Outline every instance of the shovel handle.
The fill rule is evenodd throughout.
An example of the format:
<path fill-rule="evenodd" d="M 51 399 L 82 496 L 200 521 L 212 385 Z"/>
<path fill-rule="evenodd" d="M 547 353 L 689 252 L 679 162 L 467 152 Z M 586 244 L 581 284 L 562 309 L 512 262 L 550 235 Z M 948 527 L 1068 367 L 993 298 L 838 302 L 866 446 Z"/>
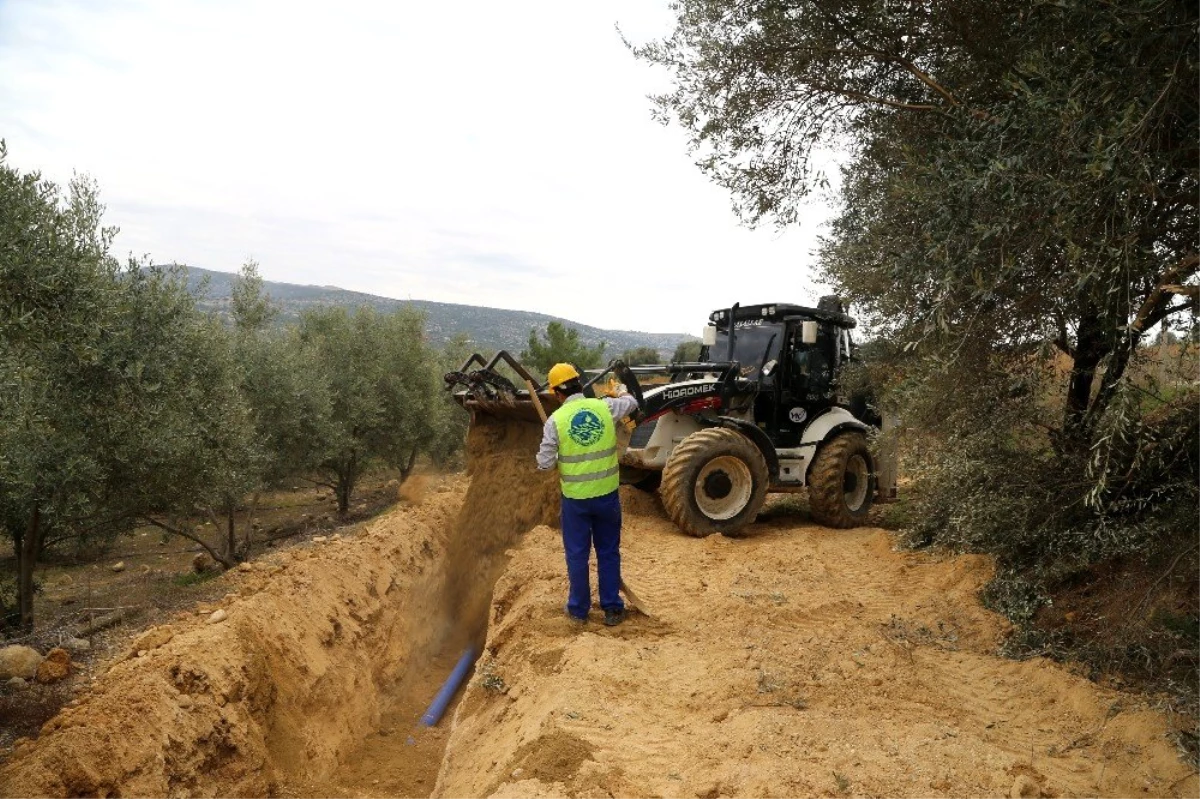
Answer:
<path fill-rule="evenodd" d="M 543 424 L 548 420 L 548 418 L 534 384 L 531 380 L 526 379 L 525 382 L 529 392 L 531 400 Z"/>

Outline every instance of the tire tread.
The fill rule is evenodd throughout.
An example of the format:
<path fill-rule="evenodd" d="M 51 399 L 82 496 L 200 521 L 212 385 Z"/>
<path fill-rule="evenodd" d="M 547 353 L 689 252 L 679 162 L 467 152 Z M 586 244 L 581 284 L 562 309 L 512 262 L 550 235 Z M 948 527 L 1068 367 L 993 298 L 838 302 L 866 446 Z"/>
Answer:
<path fill-rule="evenodd" d="M 732 534 L 753 520 L 765 500 L 768 473 L 765 460 L 755 444 L 738 432 L 728 428 L 714 427 L 700 430 L 688 436 L 672 452 L 663 471 L 659 493 L 668 516 L 687 535 L 701 538 L 716 532 Z M 756 479 L 756 486 L 748 506 L 749 512 L 745 511 L 733 520 L 716 522 L 705 517 L 694 507 L 692 498 L 694 487 L 691 482 L 695 475 L 698 462 L 715 451 L 738 455 L 747 463 Z"/>
<path fill-rule="evenodd" d="M 859 432 L 839 434 L 819 451 L 810 471 L 808 480 L 811 511 L 815 521 L 824 526 L 843 529 L 859 526 L 864 522 L 871 505 L 871 491 L 874 487 L 869 485 L 867 499 L 861 512 L 853 513 L 847 508 L 844 499 L 844 475 L 846 462 L 855 451 L 860 449 L 868 455 L 867 464 L 871 464 L 865 438 Z"/>

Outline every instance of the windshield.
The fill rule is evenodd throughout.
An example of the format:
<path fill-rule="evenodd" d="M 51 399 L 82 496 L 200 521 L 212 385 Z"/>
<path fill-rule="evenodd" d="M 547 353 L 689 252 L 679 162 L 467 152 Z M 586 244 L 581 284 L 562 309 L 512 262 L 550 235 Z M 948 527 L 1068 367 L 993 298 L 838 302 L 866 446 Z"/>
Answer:
<path fill-rule="evenodd" d="M 741 376 L 750 379 L 759 379 L 759 368 L 765 363 L 777 358 L 783 341 L 783 326 L 779 324 L 764 324 L 746 325 L 740 322 L 735 331 L 734 349 L 732 359 L 739 362 Z M 727 359 L 728 349 L 728 335 L 723 331 L 718 331 L 716 342 L 709 350 L 709 359 L 716 361 L 723 361 Z"/>

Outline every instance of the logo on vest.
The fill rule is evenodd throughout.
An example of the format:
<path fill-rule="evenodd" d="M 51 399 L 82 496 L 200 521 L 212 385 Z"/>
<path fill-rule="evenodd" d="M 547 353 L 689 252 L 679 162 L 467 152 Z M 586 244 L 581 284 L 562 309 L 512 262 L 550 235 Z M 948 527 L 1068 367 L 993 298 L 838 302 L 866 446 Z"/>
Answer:
<path fill-rule="evenodd" d="M 596 414 L 589 410 L 581 410 L 571 418 L 568 431 L 570 438 L 576 443 L 582 446 L 589 446 L 599 441 L 604 429 L 602 421 Z"/>

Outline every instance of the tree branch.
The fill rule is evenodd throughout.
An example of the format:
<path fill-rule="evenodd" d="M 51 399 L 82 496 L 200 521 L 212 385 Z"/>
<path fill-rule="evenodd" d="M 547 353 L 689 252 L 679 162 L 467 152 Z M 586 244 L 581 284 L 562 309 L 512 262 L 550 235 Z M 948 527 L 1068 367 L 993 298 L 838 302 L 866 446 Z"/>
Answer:
<path fill-rule="evenodd" d="M 171 534 L 180 536 L 192 541 L 203 547 L 214 560 L 219 563 L 226 569 L 232 568 L 235 564 L 219 555 L 209 544 L 197 536 L 174 526 L 148 516 L 140 517 L 149 524 L 165 531 Z"/>
<path fill-rule="evenodd" d="M 931 104 L 920 104 L 906 103 L 850 90 L 810 82 L 809 86 L 818 91 L 845 97 L 863 102 L 882 105 L 903 110 L 920 111 L 941 111 L 938 106 Z"/>
<path fill-rule="evenodd" d="M 1156 310 L 1160 310 L 1167 294 L 1182 293 L 1168 290 L 1174 288 L 1183 288 L 1180 283 L 1195 272 L 1200 263 L 1200 254 L 1192 252 L 1182 258 L 1159 278 L 1155 287 L 1147 296 L 1136 313 L 1129 327 L 1132 336 L 1138 336 L 1155 322 L 1150 320 L 1155 314 Z M 1156 321 L 1161 319 L 1163 315 L 1158 315 Z"/>

